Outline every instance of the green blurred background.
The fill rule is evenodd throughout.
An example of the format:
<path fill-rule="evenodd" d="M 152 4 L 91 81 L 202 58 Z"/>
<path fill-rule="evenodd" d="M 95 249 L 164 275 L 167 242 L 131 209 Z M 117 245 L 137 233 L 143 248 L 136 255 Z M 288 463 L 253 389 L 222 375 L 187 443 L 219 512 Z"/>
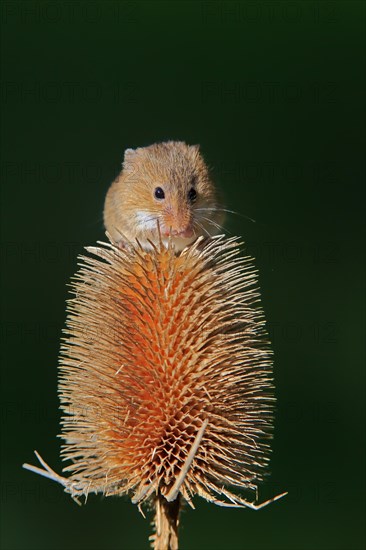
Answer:
<path fill-rule="evenodd" d="M 274 349 L 278 405 L 271 480 L 260 489 L 262 499 L 288 489 L 288 497 L 261 511 L 222 509 L 196 498 L 196 510 L 183 513 L 181 549 L 306 550 L 356 550 L 364 548 L 364 400 L 363 186 L 364 3 L 351 1 L 302 1 L 68 2 L 4 1 L 1 6 L 2 40 L 2 242 L 3 310 L 2 327 L 2 549 L 7 550 L 128 550 L 148 548 L 149 523 L 127 499 L 92 497 L 79 509 L 57 484 L 20 469 L 23 461 L 35 463 L 34 448 L 60 473 L 57 362 L 60 337 L 65 318 L 66 284 L 76 269 L 78 252 L 103 237 L 102 208 L 107 188 L 120 169 L 124 149 L 171 138 L 199 144 L 215 174 L 229 207 L 256 220 L 255 224 L 240 216 L 229 217 L 228 231 L 244 238 L 259 270 L 263 301 Z"/>

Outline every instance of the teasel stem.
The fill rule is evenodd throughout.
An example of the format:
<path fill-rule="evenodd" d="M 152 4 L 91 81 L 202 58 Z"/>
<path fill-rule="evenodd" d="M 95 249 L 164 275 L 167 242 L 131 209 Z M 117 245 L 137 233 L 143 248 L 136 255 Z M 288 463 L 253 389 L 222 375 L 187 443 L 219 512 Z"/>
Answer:
<path fill-rule="evenodd" d="M 178 536 L 179 518 L 181 507 L 181 503 L 180 494 L 173 502 L 168 502 L 164 496 L 163 497 L 159 491 L 155 501 L 155 516 L 153 521 L 154 533 L 150 538 L 153 550 L 178 550 Z"/>

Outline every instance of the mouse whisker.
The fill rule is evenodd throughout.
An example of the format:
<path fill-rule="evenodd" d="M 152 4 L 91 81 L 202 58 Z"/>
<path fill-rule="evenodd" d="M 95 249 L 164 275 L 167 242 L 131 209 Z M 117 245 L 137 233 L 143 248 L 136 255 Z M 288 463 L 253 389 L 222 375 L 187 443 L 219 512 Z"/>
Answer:
<path fill-rule="evenodd" d="M 205 208 L 196 208 L 196 211 L 202 211 L 221 212 L 225 212 L 230 213 L 249 220 L 250 221 L 256 224 L 256 220 L 248 216 L 233 210 L 228 209 L 224 208 L 214 207 L 207 207 Z"/>
<path fill-rule="evenodd" d="M 157 216 L 150 216 L 152 217 L 147 217 L 146 216 L 145 221 L 149 222 L 154 221 L 156 221 L 160 218 Z"/>
<path fill-rule="evenodd" d="M 200 217 L 205 220 L 212 225 L 224 233 L 227 231 L 228 232 L 231 234 L 230 231 L 226 230 L 223 226 L 206 217 L 202 216 Z"/>
<path fill-rule="evenodd" d="M 149 231 L 147 232 L 153 231 L 157 229 L 157 225 L 159 220 L 159 216 L 155 215 L 146 215 L 142 212 L 143 213 L 137 213 L 138 219 L 139 224 L 140 224 L 144 232 Z"/>
<path fill-rule="evenodd" d="M 193 228 L 196 225 L 199 229 L 203 230 L 207 235 L 209 237 L 211 237 L 211 235 L 209 231 L 200 223 L 196 220 L 193 223 Z"/>

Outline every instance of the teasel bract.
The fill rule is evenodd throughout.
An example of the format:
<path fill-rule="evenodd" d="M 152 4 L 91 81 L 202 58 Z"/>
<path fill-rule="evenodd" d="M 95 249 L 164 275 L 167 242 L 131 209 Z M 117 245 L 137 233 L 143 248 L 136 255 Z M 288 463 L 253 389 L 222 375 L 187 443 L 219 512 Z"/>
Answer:
<path fill-rule="evenodd" d="M 62 344 L 59 371 L 59 393 L 62 411 L 62 458 L 71 462 L 64 470 L 68 477 L 59 476 L 37 455 L 44 469 L 28 465 L 24 467 L 60 482 L 75 499 L 93 492 L 108 495 L 129 495 L 141 510 L 145 503 L 155 509 L 154 532 L 150 540 L 156 550 L 175 550 L 178 546 L 179 511 L 184 501 L 193 507 L 192 498 L 197 495 L 218 505 L 260 508 L 283 495 L 258 505 L 240 495 L 240 490 L 257 491 L 258 482 L 262 481 L 268 464 L 273 423 L 274 392 L 271 353 L 265 330 L 265 320 L 260 306 L 256 272 L 251 258 L 242 256 L 238 239 L 219 236 L 205 241 L 201 239 L 177 255 L 172 245 L 165 247 L 162 243 L 146 252 L 138 243 L 122 250 L 110 243 L 98 243 L 98 247 L 89 247 L 72 284 L 73 298 L 68 301 L 66 337 Z"/>

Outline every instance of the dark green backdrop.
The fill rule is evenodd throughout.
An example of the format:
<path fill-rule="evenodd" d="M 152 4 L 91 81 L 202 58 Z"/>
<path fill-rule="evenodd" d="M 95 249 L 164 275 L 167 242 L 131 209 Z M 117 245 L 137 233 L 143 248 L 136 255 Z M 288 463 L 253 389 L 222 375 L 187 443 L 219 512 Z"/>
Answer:
<path fill-rule="evenodd" d="M 93 497 L 79 509 L 58 485 L 20 469 L 23 461 L 36 463 L 31 451 L 36 448 L 57 471 L 61 471 L 58 434 L 57 359 L 69 277 L 75 272 L 78 252 L 103 237 L 102 210 L 105 191 L 119 170 L 124 149 L 167 139 L 199 143 L 224 193 L 228 207 L 256 219 L 256 224 L 234 215 L 227 221 L 230 232 L 243 236 L 259 270 L 263 301 L 274 348 L 278 407 L 271 480 L 260 490 L 263 499 L 288 488 L 289 496 L 260 512 L 222 509 L 197 498 L 195 510 L 184 513 L 181 549 L 304 550 L 358 550 L 364 548 L 363 529 L 364 389 L 363 196 L 363 119 L 364 3 L 351 1 L 115 2 L 4 1 L 1 6 L 2 40 L 2 238 L 3 311 L 2 330 L 3 366 L 2 377 L 2 549 L 7 550 L 130 550 L 147 548 L 149 524 L 126 499 Z"/>

